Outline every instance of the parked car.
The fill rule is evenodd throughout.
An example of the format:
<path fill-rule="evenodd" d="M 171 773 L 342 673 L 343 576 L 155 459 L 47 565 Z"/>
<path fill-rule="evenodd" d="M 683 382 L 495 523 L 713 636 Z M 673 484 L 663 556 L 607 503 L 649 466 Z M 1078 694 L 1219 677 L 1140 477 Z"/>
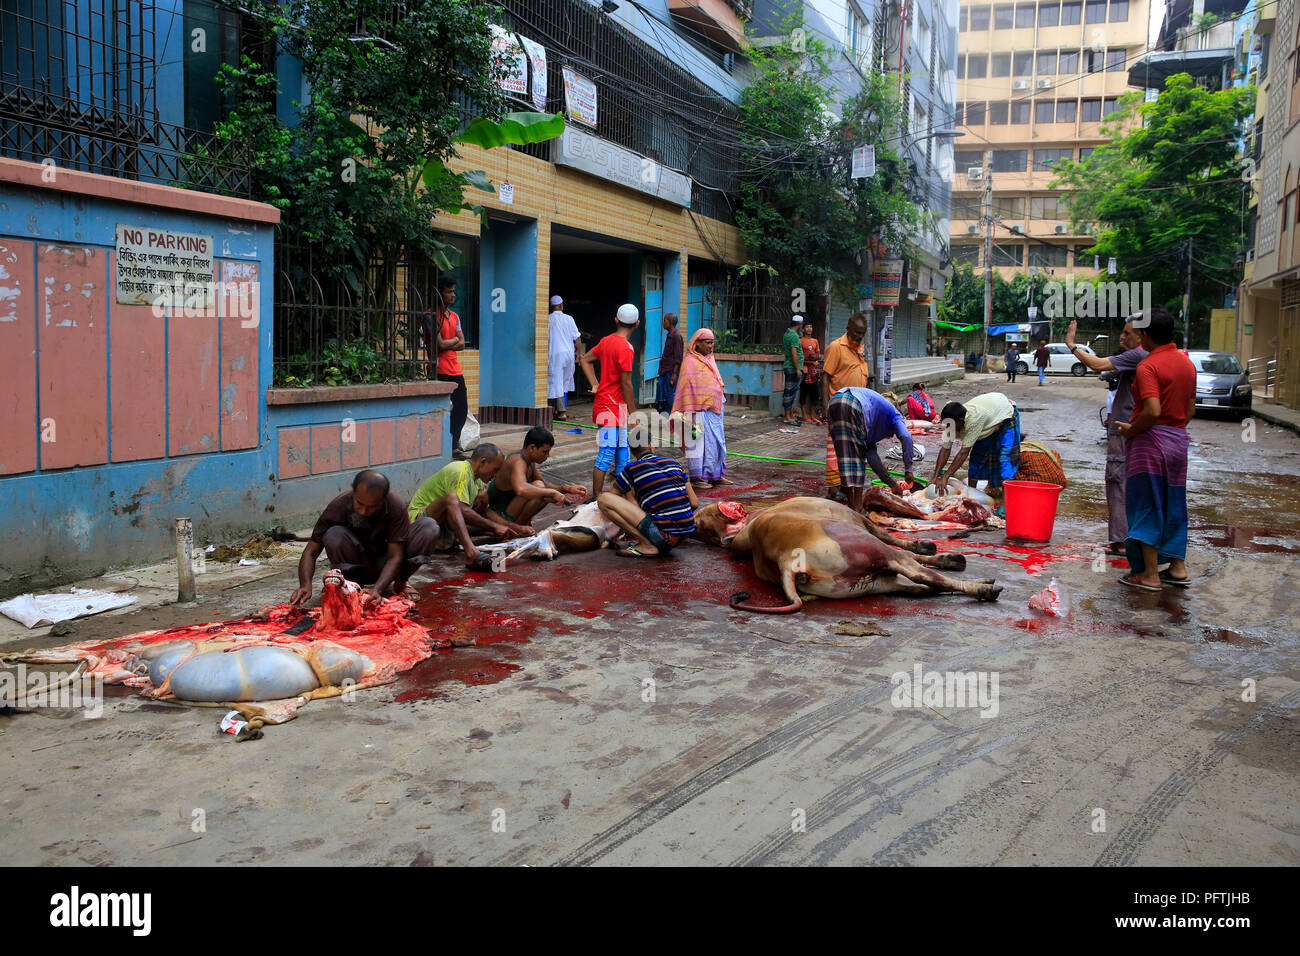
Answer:
<path fill-rule="evenodd" d="M 1225 352 L 1192 350 L 1188 354 L 1197 372 L 1195 404 L 1197 409 L 1225 410 L 1238 413 L 1242 417 L 1248 415 L 1252 407 L 1253 395 L 1248 375 L 1235 354 Z"/>
<path fill-rule="evenodd" d="M 1047 374 L 1068 373 L 1080 378 L 1089 372 L 1087 367 L 1074 356 L 1066 345 L 1059 343 L 1049 343 L 1047 347 L 1050 353 L 1050 363 L 1047 369 Z M 1033 356 L 1038 346 L 1032 346 L 1023 351 L 1017 365 L 1017 374 L 1027 374 L 1032 371 L 1036 373 L 1036 367 Z M 1086 345 L 1076 345 L 1079 351 L 1095 354 L 1092 348 Z"/>

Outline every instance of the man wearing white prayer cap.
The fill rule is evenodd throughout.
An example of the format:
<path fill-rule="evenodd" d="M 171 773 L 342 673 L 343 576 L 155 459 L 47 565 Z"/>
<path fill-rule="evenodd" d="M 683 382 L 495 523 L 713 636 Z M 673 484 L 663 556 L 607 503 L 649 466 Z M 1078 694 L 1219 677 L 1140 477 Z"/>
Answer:
<path fill-rule="evenodd" d="M 563 311 L 562 296 L 554 295 L 550 299 L 548 350 L 548 383 L 547 396 L 553 410 L 554 418 L 562 421 L 567 419 L 565 396 L 567 392 L 575 391 L 574 376 L 578 354 L 579 331 L 573 318 Z"/>

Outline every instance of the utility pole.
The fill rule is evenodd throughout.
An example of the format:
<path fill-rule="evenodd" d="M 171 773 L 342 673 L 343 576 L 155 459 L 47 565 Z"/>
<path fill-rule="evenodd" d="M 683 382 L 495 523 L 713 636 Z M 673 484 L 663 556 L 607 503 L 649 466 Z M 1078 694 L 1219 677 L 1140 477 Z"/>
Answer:
<path fill-rule="evenodd" d="M 1185 292 L 1183 299 L 1184 338 L 1183 347 L 1184 352 L 1190 350 L 1190 301 L 1194 243 L 1194 238 L 1189 237 L 1187 244 L 1187 272 Z"/>
<path fill-rule="evenodd" d="M 992 260 L 994 224 L 992 196 L 992 149 L 984 151 L 983 166 L 983 182 L 984 190 L 983 201 L 986 232 L 984 247 L 985 271 L 985 296 L 983 342 L 981 353 L 981 368 L 986 363 L 989 347 L 989 332 L 992 316 L 993 272 Z"/>

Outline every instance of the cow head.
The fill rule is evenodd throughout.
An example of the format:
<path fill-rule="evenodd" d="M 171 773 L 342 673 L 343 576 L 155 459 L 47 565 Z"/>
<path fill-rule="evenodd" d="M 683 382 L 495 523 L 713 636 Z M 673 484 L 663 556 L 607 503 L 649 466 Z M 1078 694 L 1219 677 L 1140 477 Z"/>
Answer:
<path fill-rule="evenodd" d="M 706 505 L 698 510 L 695 515 L 696 530 L 693 537 L 707 544 L 725 547 L 745 526 L 750 517 L 741 503 L 726 500 L 719 503 Z"/>

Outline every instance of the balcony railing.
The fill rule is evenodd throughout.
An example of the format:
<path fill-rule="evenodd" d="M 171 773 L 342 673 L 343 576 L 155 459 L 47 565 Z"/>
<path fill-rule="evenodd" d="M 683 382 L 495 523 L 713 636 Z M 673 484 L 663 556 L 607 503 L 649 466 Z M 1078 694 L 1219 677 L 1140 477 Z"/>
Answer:
<path fill-rule="evenodd" d="M 251 195 L 248 144 L 220 141 L 214 135 L 159 122 L 143 113 L 98 106 L 88 106 L 64 96 L 15 85 L 0 86 L 0 155 L 32 162 L 52 162 L 58 167 L 245 198 Z"/>

